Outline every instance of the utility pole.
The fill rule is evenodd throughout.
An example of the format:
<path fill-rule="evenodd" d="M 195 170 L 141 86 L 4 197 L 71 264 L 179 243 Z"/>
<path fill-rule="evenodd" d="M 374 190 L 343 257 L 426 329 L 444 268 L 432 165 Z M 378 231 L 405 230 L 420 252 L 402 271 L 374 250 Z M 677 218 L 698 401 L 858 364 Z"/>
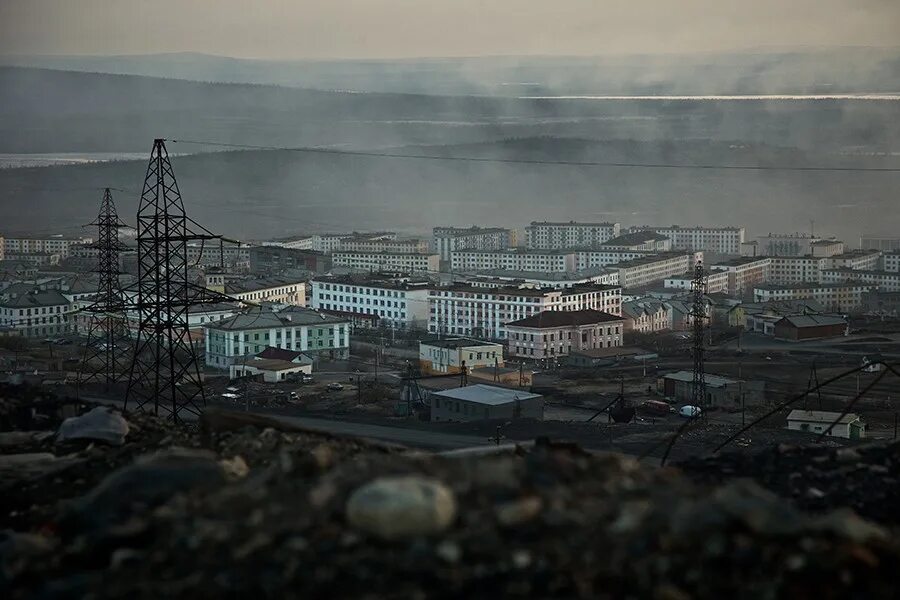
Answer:
<path fill-rule="evenodd" d="M 702 262 L 697 262 L 691 287 L 693 301 L 690 314 L 692 318 L 693 332 L 693 367 L 692 390 L 692 405 L 702 409 L 702 414 L 706 414 L 706 397 L 704 332 L 704 323 L 706 316 L 704 302 L 704 295 L 706 279 Z"/>

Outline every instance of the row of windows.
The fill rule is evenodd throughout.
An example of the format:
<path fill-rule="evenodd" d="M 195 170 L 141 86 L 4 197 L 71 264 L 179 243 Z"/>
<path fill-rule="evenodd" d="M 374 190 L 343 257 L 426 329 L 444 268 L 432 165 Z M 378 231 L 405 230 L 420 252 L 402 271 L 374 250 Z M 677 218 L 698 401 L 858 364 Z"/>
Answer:
<path fill-rule="evenodd" d="M 17 314 L 20 316 L 25 316 L 53 314 L 59 314 L 67 312 L 68 305 L 65 306 L 59 305 L 58 306 L 42 307 L 33 309 L 33 313 L 31 308 L 23 309 L 4 309 L 0 314 L 4 314 L 8 316 L 13 316 Z"/>

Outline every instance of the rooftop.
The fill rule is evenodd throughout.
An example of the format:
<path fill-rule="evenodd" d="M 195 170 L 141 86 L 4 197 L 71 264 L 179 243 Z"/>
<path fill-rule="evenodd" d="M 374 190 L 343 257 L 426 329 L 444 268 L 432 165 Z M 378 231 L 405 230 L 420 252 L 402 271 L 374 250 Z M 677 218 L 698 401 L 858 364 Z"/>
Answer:
<path fill-rule="evenodd" d="M 704 379 L 707 386 L 716 387 L 723 387 L 727 385 L 737 385 L 740 381 L 712 374 L 706 373 Z M 689 371 L 680 371 L 667 374 L 663 377 L 669 379 L 673 379 L 678 381 L 690 383 L 693 382 L 693 372 Z"/>
<path fill-rule="evenodd" d="M 420 344 L 436 347 L 451 349 L 455 349 L 480 346 L 501 345 L 496 343 L 488 341 L 478 340 L 471 338 L 455 337 L 453 338 L 429 338 L 421 340 Z"/>
<path fill-rule="evenodd" d="M 652 230 L 644 230 L 624 234 L 609 240 L 603 243 L 604 246 L 629 245 L 636 245 L 652 241 L 662 241 L 668 239 L 667 236 L 662 235 Z"/>
<path fill-rule="evenodd" d="M 400 291 L 425 289 L 433 284 L 427 279 L 407 279 L 399 280 L 389 277 L 375 274 L 362 276 L 356 275 L 348 275 L 315 277 L 311 279 L 311 283 L 320 283 L 339 284 L 383 289 L 402 290 Z"/>
<path fill-rule="evenodd" d="M 828 315 L 789 315 L 781 319 L 798 328 L 840 325 L 846 325 L 847 321 L 843 317 Z"/>
<path fill-rule="evenodd" d="M 723 261 L 716 261 L 711 267 L 715 268 L 719 267 L 723 268 L 739 266 L 745 265 L 758 262 L 769 262 L 769 256 L 758 256 L 756 257 L 738 257 Z"/>
<path fill-rule="evenodd" d="M 259 307 L 238 315 L 203 325 L 208 329 L 233 331 L 278 328 L 307 325 L 325 325 L 346 323 L 345 319 L 322 314 L 316 311 L 302 307 L 290 306 L 278 312 L 274 312 L 265 308 Z"/>
<path fill-rule="evenodd" d="M 589 226 L 600 226 L 613 227 L 616 223 L 608 222 L 578 222 L 574 221 L 564 222 L 542 221 L 532 221 L 530 226 L 544 226 L 548 225 L 555 226 L 578 226 L 582 227 Z"/>
<path fill-rule="evenodd" d="M 543 311 L 530 317 L 507 323 L 506 327 L 536 328 L 534 329 L 582 326 L 608 322 L 623 321 L 623 317 L 596 310 L 589 309 L 573 311 Z"/>
<path fill-rule="evenodd" d="M 524 391 L 483 384 L 476 384 L 438 392 L 432 392 L 432 395 L 445 398 L 473 402 L 485 405 L 496 406 L 510 403 L 521 400 L 540 398 L 540 394 L 535 394 Z"/>
<path fill-rule="evenodd" d="M 274 276 L 270 277 L 250 280 L 244 280 L 229 282 L 225 284 L 226 293 L 230 294 L 239 293 L 245 293 L 255 291 L 304 283 L 303 280 L 292 278 Z"/>
<path fill-rule="evenodd" d="M 22 294 L 18 294 L 5 300 L 0 300 L 0 306 L 8 308 L 27 308 L 66 305 L 70 302 L 63 294 L 56 290 L 46 290 L 44 291 L 36 291 Z"/>
<path fill-rule="evenodd" d="M 261 359 L 255 358 L 249 360 L 244 363 L 237 363 L 244 366 L 267 371 L 282 371 L 299 368 L 305 364 L 286 360 L 276 359 Z"/>
<path fill-rule="evenodd" d="M 836 422 L 839 424 L 847 424 L 861 419 L 857 414 L 851 413 L 841 416 L 841 413 L 836 412 L 794 409 L 790 412 L 787 418 L 788 421 L 802 421 L 818 423 L 826 423 L 830 424 Z"/>
<path fill-rule="evenodd" d="M 291 362 L 297 361 L 299 359 L 301 363 L 307 364 L 312 362 L 312 360 L 300 351 L 284 349 L 271 346 L 267 346 L 264 350 L 255 356 L 261 359 L 272 359 Z"/>

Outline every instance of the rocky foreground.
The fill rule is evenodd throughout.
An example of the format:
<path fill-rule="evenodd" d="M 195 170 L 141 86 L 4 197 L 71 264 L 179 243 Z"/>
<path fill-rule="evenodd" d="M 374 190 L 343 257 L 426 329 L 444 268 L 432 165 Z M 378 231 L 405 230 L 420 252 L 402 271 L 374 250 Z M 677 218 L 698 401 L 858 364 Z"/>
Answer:
<path fill-rule="evenodd" d="M 0 538 L 0 590 L 6 598 L 77 598 L 246 597 L 252 594 L 292 598 L 554 597 L 687 599 L 692 598 L 895 598 L 900 549 L 895 534 L 900 446 L 779 448 L 755 458 L 728 455 L 663 469 L 622 456 L 590 454 L 572 445 L 539 440 L 533 447 L 495 454 L 432 455 L 367 441 L 289 429 L 262 417 L 212 411 L 194 426 L 178 426 L 146 415 L 120 415 L 96 408 L 92 431 L 65 425 L 32 432 L 10 431 L 0 434 L 0 516 L 6 529 Z"/>

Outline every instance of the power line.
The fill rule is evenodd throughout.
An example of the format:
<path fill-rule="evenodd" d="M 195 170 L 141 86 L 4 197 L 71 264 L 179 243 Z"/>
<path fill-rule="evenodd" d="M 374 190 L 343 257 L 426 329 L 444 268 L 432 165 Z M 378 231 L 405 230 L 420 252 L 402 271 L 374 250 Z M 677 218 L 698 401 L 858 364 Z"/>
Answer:
<path fill-rule="evenodd" d="M 498 158 L 463 156 L 449 156 L 340 149 L 313 147 L 287 147 L 230 143 L 210 141 L 181 139 L 170 139 L 171 143 L 188 144 L 237 149 L 280 151 L 351 156 L 463 162 L 588 167 L 635 168 L 660 169 L 715 170 L 764 171 L 833 172 L 875 172 L 896 173 L 900 172 L 900 167 L 849 167 L 736 165 L 612 162 Z"/>

